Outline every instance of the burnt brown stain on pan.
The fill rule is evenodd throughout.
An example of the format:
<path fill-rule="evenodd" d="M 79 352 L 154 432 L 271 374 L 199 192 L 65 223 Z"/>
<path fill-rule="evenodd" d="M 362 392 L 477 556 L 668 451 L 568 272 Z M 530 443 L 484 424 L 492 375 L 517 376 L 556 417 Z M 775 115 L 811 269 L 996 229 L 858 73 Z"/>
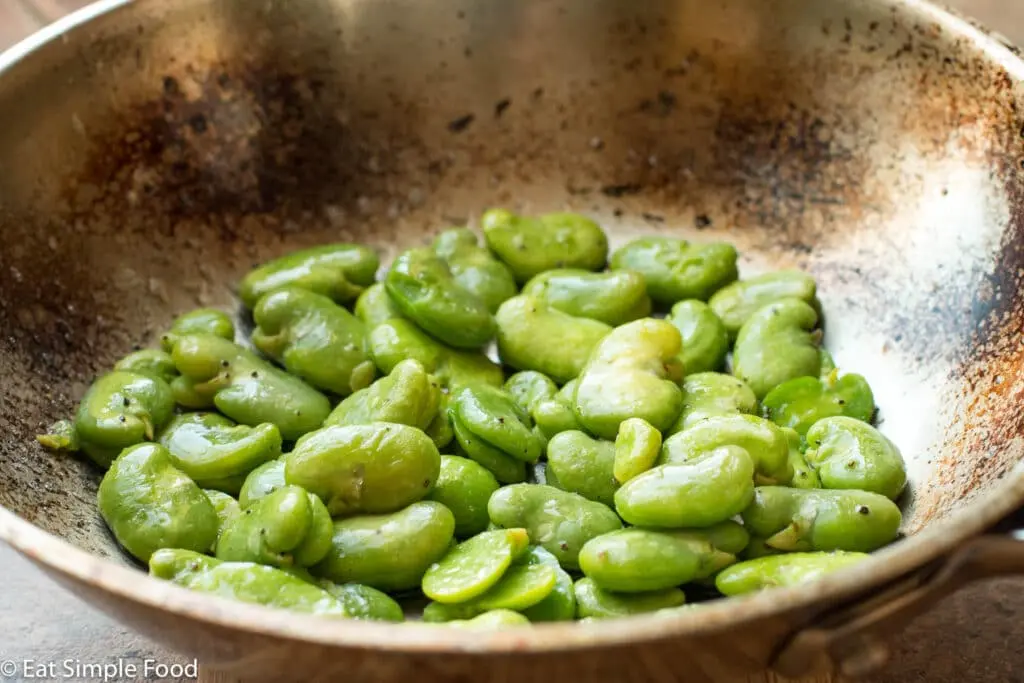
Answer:
<path fill-rule="evenodd" d="M 93 498 L 97 473 L 76 459 L 45 453 L 31 439 L 53 419 L 69 414 L 90 379 L 135 345 L 152 343 L 174 314 L 197 304 L 232 305 L 231 285 L 249 266 L 285 250 L 331 239 L 367 239 L 386 247 L 418 241 L 470 206 L 447 203 L 462 187 L 478 189 L 489 203 L 514 202 L 544 186 L 575 208 L 628 218 L 659 217 L 641 229 L 660 232 L 702 224 L 705 239 L 735 239 L 748 251 L 813 270 L 823 292 L 844 291 L 850 308 L 871 305 L 871 329 L 889 334 L 910 375 L 953 359 L 963 387 L 965 424 L 950 430 L 935 481 L 917 491 L 918 523 L 948 513 L 972 487 L 990 486 L 1009 465 L 1009 444 L 1023 427 L 1018 401 L 1021 262 L 1020 120 L 1006 74 L 974 54 L 972 46 L 951 47 L 934 27 L 854 20 L 822 26 L 821 50 L 797 58 L 770 41 L 748 50 L 704 39 L 680 54 L 663 49 L 679 24 L 654 19 L 617 22 L 606 30 L 607 57 L 567 83 L 541 73 L 475 107 L 430 99 L 422 90 L 390 88 L 372 68 L 354 74 L 339 58 L 333 28 L 311 28 L 299 56 L 272 43 L 240 44 L 231 59 L 204 59 L 186 42 L 175 61 L 147 71 L 147 82 L 131 84 L 112 110 L 87 121 L 88 149 L 41 211 L 4 207 L 0 222 L 15 261 L 0 268 L 0 371 L 6 382 L 0 413 L 0 503 L 45 528 L 99 553 L 116 554 L 97 520 Z M 905 159 L 869 157 L 871 146 L 910 142 L 926 164 L 941 161 L 957 121 L 980 132 L 958 140 L 962 153 L 990 164 L 1013 199 L 1015 210 L 995 265 L 963 258 L 942 288 L 942 301 L 898 274 L 899 253 L 886 262 L 877 247 L 828 262 L 815 256 L 864 234 L 885 240 L 883 222 L 903 196 L 922 198 L 914 177 L 899 175 L 891 186 L 874 179 L 880 171 L 903 168 Z M 838 79 L 852 79 L 881 52 L 903 95 L 903 110 L 879 112 L 830 86 Z M 442 84 L 451 65 L 434 64 L 427 74 Z M 457 48 L 460 60 L 480 60 L 481 50 Z M 473 115 L 472 124 L 451 131 L 449 123 Z M 494 102 L 515 102 L 493 117 Z M 132 59 L 126 47 L 110 59 Z"/>

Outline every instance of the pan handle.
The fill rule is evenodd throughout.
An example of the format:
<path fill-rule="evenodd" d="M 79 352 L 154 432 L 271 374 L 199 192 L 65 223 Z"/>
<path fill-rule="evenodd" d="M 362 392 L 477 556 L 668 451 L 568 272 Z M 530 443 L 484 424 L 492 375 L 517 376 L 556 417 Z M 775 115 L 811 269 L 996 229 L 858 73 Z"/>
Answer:
<path fill-rule="evenodd" d="M 1004 534 L 990 533 L 971 540 L 947 557 L 895 582 L 864 599 L 846 604 L 825 614 L 790 638 L 777 653 L 771 667 L 783 676 L 795 678 L 825 671 L 835 671 L 852 678 L 864 676 L 884 666 L 889 659 L 891 634 L 902 629 L 916 617 L 932 608 L 944 598 L 970 582 L 1024 573 L 1024 510 L 1016 514 L 1016 527 L 1007 522 L 1000 525 L 1018 529 Z"/>

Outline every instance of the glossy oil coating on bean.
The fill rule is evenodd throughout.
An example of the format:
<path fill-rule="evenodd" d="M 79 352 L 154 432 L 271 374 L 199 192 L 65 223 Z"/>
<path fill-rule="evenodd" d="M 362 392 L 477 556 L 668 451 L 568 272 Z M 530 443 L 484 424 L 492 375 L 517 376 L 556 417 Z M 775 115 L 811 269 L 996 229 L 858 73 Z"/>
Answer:
<path fill-rule="evenodd" d="M 248 561 L 279 567 L 309 567 L 323 559 L 329 549 L 333 528 L 329 512 L 319 498 L 296 486 L 285 486 L 246 508 L 238 518 L 223 531 L 217 544 L 215 556 L 224 561 Z"/>
<path fill-rule="evenodd" d="M 286 485 L 285 478 L 285 458 L 279 458 L 259 466 L 249 473 L 242 485 L 238 498 L 240 506 L 244 509 L 278 489 Z"/>
<path fill-rule="evenodd" d="M 360 320 L 325 296 L 297 288 L 286 288 L 274 292 L 260 299 L 252 313 L 257 326 L 252 335 L 252 342 L 260 351 L 281 364 L 291 373 L 305 380 L 314 387 L 344 397 L 369 385 L 374 379 L 376 368 L 369 356 L 364 324 Z"/>
<path fill-rule="evenodd" d="M 740 446 L 754 459 L 758 480 L 762 483 L 788 483 L 793 475 L 789 460 L 789 444 L 784 431 L 772 422 L 756 416 L 743 414 L 709 417 L 666 439 L 663 445 L 660 460 L 662 464 L 683 463 L 698 459 L 711 450 L 724 446 Z"/>
<path fill-rule="evenodd" d="M 300 379 L 274 367 L 251 352 L 229 341 L 209 335 L 188 335 L 177 340 L 172 355 L 186 387 L 195 395 L 205 398 L 208 402 L 205 407 L 212 405 L 225 415 L 241 424 L 253 426 L 269 422 L 277 426 L 283 439 L 290 441 L 318 428 L 330 412 L 330 403 L 324 395 Z M 179 397 L 177 380 L 175 398 Z"/>
<path fill-rule="evenodd" d="M 794 430 L 784 427 L 783 431 L 786 435 L 789 446 L 789 462 L 793 469 L 793 476 L 789 485 L 795 488 L 808 489 L 818 489 L 822 487 L 817 471 L 808 464 L 803 451 L 804 446 L 802 437 Z"/>
<path fill-rule="evenodd" d="M 424 497 L 437 479 L 440 468 L 440 455 L 430 438 L 421 430 L 402 424 L 377 422 L 363 425 L 332 426 L 321 429 L 302 440 L 286 458 L 285 477 L 287 483 L 300 486 L 321 498 L 332 515 L 371 514 L 394 512 Z"/>
<path fill-rule="evenodd" d="M 578 269 L 557 269 L 544 272 L 531 279 L 523 288 L 522 294 L 537 299 L 549 306 L 572 316 L 593 319 L 611 326 L 615 326 L 649 316 L 652 309 L 652 304 L 643 275 L 635 271 L 623 270 L 597 273 Z"/>
<path fill-rule="evenodd" d="M 686 299 L 706 300 L 719 289 L 732 282 L 738 277 L 736 249 L 730 244 L 722 243 L 692 244 L 684 240 L 666 237 L 645 237 L 630 242 L 614 253 L 611 260 L 612 269 L 629 269 L 639 272 L 644 276 L 650 296 L 659 304 L 667 306 Z"/>
<path fill-rule="evenodd" d="M 481 353 L 453 349 L 445 346 L 422 331 L 412 322 L 402 319 L 389 319 L 377 325 L 369 334 L 370 352 L 378 368 L 385 373 L 390 373 L 402 360 L 413 359 L 419 361 L 427 371 L 437 377 L 444 387 L 453 390 L 476 383 L 481 383 L 499 387 L 505 382 L 501 368 Z"/>
<path fill-rule="evenodd" d="M 677 302 L 666 319 L 679 329 L 682 340 L 682 350 L 679 357 L 686 375 L 716 371 L 721 370 L 730 347 L 730 337 L 724 325 L 705 302 L 694 299 Z"/>
<path fill-rule="evenodd" d="M 365 424 L 372 422 L 389 422 L 409 425 L 425 431 L 438 415 L 441 396 L 440 383 L 429 375 L 419 361 L 409 359 L 400 363 L 385 377 L 341 401 L 324 422 L 325 426 Z"/>
<path fill-rule="evenodd" d="M 451 404 L 451 412 L 461 429 L 455 433 L 463 448 L 467 448 L 460 434 L 470 434 L 476 440 L 514 459 L 527 463 L 537 462 L 544 451 L 544 440 L 534 429 L 531 419 L 505 391 L 484 385 L 478 385 L 464 388 L 456 394 Z"/>
<path fill-rule="evenodd" d="M 535 605 L 521 610 L 523 614 L 532 622 L 562 621 L 571 620 L 575 617 L 576 603 L 572 577 L 563 569 L 554 555 L 541 546 L 531 546 L 522 561 L 528 564 L 543 564 L 552 567 L 556 574 L 556 582 L 550 594 Z"/>
<path fill-rule="evenodd" d="M 875 411 L 874 397 L 869 385 L 861 375 L 849 374 L 839 377 L 838 372 L 833 370 L 822 377 L 800 377 L 782 383 L 769 392 L 763 400 L 766 416 L 777 424 L 794 429 L 802 436 L 818 421 L 828 417 L 843 416 L 870 423 Z"/>
<path fill-rule="evenodd" d="M 359 516 L 335 520 L 331 548 L 326 558 L 312 569 L 314 575 L 339 583 L 356 582 L 389 592 L 406 590 L 418 587 L 426 570 L 447 552 L 453 539 L 454 519 L 450 511 L 439 503 L 423 500 L 392 514 Z"/>
<path fill-rule="evenodd" d="M 744 510 L 753 498 L 754 462 L 745 449 L 730 444 L 706 451 L 696 458 L 679 464 L 660 465 L 626 482 L 615 494 L 615 508 L 621 518 L 632 525 L 663 528 L 705 527 L 724 521 Z"/>
<path fill-rule="evenodd" d="M 500 487 L 492 472 L 473 460 L 458 456 L 442 455 L 439 475 L 435 484 L 425 498 L 441 503 L 448 507 L 455 519 L 455 535 L 459 538 L 468 538 L 487 529 L 489 522 L 487 505 L 491 495 Z"/>
<path fill-rule="evenodd" d="M 625 593 L 639 593 L 671 588 L 711 574 L 735 562 L 735 556 L 717 549 L 710 542 L 682 534 L 677 535 L 672 532 L 630 528 L 605 534 L 590 540 L 580 552 L 579 561 L 582 572 L 603 590 Z"/>
<path fill-rule="evenodd" d="M 804 453 L 808 463 L 817 470 L 822 486 L 829 489 L 858 489 L 878 493 L 894 500 L 901 494 L 906 484 L 906 469 L 904 461 L 897 447 L 876 429 L 867 423 L 851 417 L 839 416 L 823 419 L 815 423 L 807 433 L 808 450 Z"/>
<path fill-rule="evenodd" d="M 498 327 L 497 337 L 499 354 L 504 363 L 519 370 L 533 370 L 545 374 L 556 382 L 566 382 L 576 377 L 583 369 L 592 351 L 613 329 L 600 321 L 570 315 L 553 308 L 535 297 L 517 296 L 503 303 L 496 315 Z"/>
<path fill-rule="evenodd" d="M 239 296 L 247 307 L 253 308 L 261 297 L 281 288 L 294 286 L 327 296 L 336 302 L 342 304 L 354 301 L 365 287 L 373 284 L 375 275 L 379 267 L 379 257 L 373 249 L 360 245 L 339 243 L 320 246 L 293 252 L 256 268 L 244 277 L 239 287 Z"/>
<path fill-rule="evenodd" d="M 162 548 L 180 548 L 206 553 L 217 539 L 219 519 L 212 503 L 203 490 L 172 464 L 166 449 L 157 444 L 143 443 L 125 449 L 111 465 L 100 483 L 97 497 L 100 514 L 120 545 L 144 564 L 154 552 Z"/>
<path fill-rule="evenodd" d="M 653 612 L 669 608 L 679 607 L 685 603 L 685 595 L 679 588 L 671 588 L 643 593 L 616 593 L 602 589 L 594 583 L 592 579 L 585 577 L 576 581 L 574 588 L 577 605 L 577 617 L 599 619 L 620 617 Z"/>
<path fill-rule="evenodd" d="M 742 514 L 743 522 L 752 535 L 763 538 L 768 546 L 785 551 L 825 551 L 840 550 L 870 553 L 897 538 L 902 519 L 899 508 L 887 498 L 875 493 L 854 490 L 800 489 L 772 486 L 763 486 L 756 489 L 754 500 Z"/>
<path fill-rule="evenodd" d="M 422 579 L 422 590 L 427 597 L 437 602 L 454 604 L 467 602 L 484 594 L 501 580 L 515 559 L 528 549 L 529 539 L 527 530 L 519 528 L 483 532 L 452 548 L 439 561 L 428 568 Z"/>
<path fill-rule="evenodd" d="M 340 617 L 350 616 L 343 603 L 319 587 L 279 569 L 251 562 L 226 562 L 183 549 L 163 549 L 154 554 L 150 563 L 150 573 L 155 577 L 171 581 L 186 588 L 244 602 L 325 616 Z"/>
<path fill-rule="evenodd" d="M 169 383 L 173 381 L 179 374 L 169 353 L 155 349 L 142 349 L 126 356 L 117 362 L 114 367 L 114 371 L 123 371 L 148 376 Z"/>
<path fill-rule="evenodd" d="M 582 495 L 586 498 L 602 503 L 610 507 L 614 505 L 614 496 L 619 484 L 614 475 L 614 468 L 616 456 L 616 447 L 613 442 L 595 439 L 580 431 L 573 430 L 559 433 L 551 439 L 547 447 L 548 467 L 553 474 L 561 489 Z"/>
<path fill-rule="evenodd" d="M 182 413 L 171 420 L 158 436 L 158 442 L 167 449 L 173 464 L 202 487 L 215 489 L 234 494 L 238 493 L 246 477 L 253 469 L 280 456 L 282 443 L 280 432 L 276 426 L 268 423 L 254 427 L 239 425 L 215 412 Z"/>
<path fill-rule="evenodd" d="M 666 321 L 647 318 L 616 328 L 596 346 L 578 380 L 574 406 L 577 417 L 586 430 L 605 439 L 614 440 L 623 421 L 632 417 L 642 418 L 660 430 L 669 428 L 678 417 L 682 406 L 682 391 L 676 383 L 681 378 L 682 368 L 677 356 L 681 349 L 681 338 L 677 329 Z"/>
<path fill-rule="evenodd" d="M 809 304 L 796 299 L 786 299 L 768 305 L 756 311 L 740 329 L 733 352 L 733 373 L 748 384 L 758 398 L 763 398 L 772 390 L 786 381 L 805 376 L 818 377 L 821 366 L 820 344 L 821 332 L 815 329 L 818 319 L 817 313 Z"/>
<path fill-rule="evenodd" d="M 503 302 L 517 294 L 517 287 L 513 274 L 505 264 L 494 258 L 490 251 L 480 245 L 477 235 L 467 228 L 453 228 L 443 232 L 434 240 L 433 249 L 438 256 L 445 261 L 455 280 L 462 288 L 476 295 L 493 314 Z"/>
<path fill-rule="evenodd" d="M 607 506 L 587 499 L 580 495 L 560 490 L 551 486 L 530 484 L 516 484 L 503 487 L 493 494 L 488 504 L 489 517 L 493 523 L 504 528 L 526 528 L 529 533 L 531 542 L 543 547 L 554 555 L 565 569 L 578 569 L 578 553 L 586 542 L 592 538 L 623 527 L 619 517 Z"/>
<path fill-rule="evenodd" d="M 871 557 L 865 553 L 839 552 L 792 553 L 783 555 L 773 555 L 745 561 L 726 568 L 716 576 L 715 584 L 717 589 L 726 596 L 739 595 L 774 587 L 802 585 L 815 580 L 826 574 L 863 561 Z"/>
<path fill-rule="evenodd" d="M 181 315 L 174 320 L 170 328 L 161 338 L 161 346 L 164 351 L 170 353 L 173 349 L 175 343 L 180 337 L 195 334 L 207 334 L 215 336 L 231 341 L 235 339 L 235 326 L 230 316 L 224 312 L 213 308 L 200 308 L 188 312 Z"/>
<path fill-rule="evenodd" d="M 91 385 L 80 402 L 74 422 L 77 446 L 96 463 L 106 468 L 125 448 L 154 438 L 155 432 L 170 419 L 174 406 L 174 400 L 169 386 L 161 380 L 131 372 L 115 371 L 102 376 Z"/>
<path fill-rule="evenodd" d="M 614 458 L 613 473 L 616 481 L 623 483 L 639 475 L 653 467 L 659 458 L 662 444 L 662 434 L 642 418 L 629 418 L 620 425 L 619 432 L 614 443 Z"/>
<path fill-rule="evenodd" d="M 326 580 L 321 580 L 316 584 L 344 605 L 347 615 L 352 619 L 375 621 L 402 622 L 405 618 L 401 605 L 385 593 L 372 587 L 356 583 L 337 584 Z"/>
<path fill-rule="evenodd" d="M 669 433 L 676 433 L 693 426 L 705 418 L 718 416 L 746 414 L 753 415 L 758 414 L 758 401 L 752 390 L 742 381 L 730 375 L 710 372 L 687 375 L 683 381 L 683 407 L 676 422 L 670 429 Z"/>
<path fill-rule="evenodd" d="M 456 348 L 477 349 L 483 346 L 494 336 L 495 322 L 487 306 L 478 296 L 459 285 L 444 261 L 428 248 L 416 248 L 402 253 L 395 260 L 385 279 L 385 287 L 392 301 L 402 314 L 432 336 Z"/>
<path fill-rule="evenodd" d="M 725 325 L 730 334 L 735 336 L 746 321 L 758 310 L 769 304 L 788 298 L 797 298 L 817 308 L 816 295 L 816 284 L 812 277 L 799 271 L 785 270 L 765 274 L 734 282 L 715 293 L 708 302 L 713 311 Z"/>
<path fill-rule="evenodd" d="M 607 238 L 598 224 L 582 215 L 567 213 L 553 213 L 532 217 L 518 216 L 504 209 L 491 209 L 484 213 L 481 223 L 487 245 L 511 270 L 519 283 L 525 283 L 535 276 L 555 268 L 581 269 L 594 271 L 603 268 L 607 260 L 608 246 Z"/>

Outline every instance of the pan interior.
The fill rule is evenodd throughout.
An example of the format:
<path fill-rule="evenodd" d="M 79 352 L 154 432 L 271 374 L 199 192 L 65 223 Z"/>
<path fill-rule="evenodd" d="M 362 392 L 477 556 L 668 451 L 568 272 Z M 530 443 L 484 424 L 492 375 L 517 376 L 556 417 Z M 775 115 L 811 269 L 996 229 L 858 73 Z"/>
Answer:
<path fill-rule="evenodd" d="M 817 278 L 826 318 L 827 342 L 841 369 L 863 373 L 874 387 L 883 429 L 908 459 L 912 490 L 904 504 L 908 534 L 960 508 L 997 483 L 1021 456 L 1020 374 L 1022 141 L 1018 79 L 970 42 L 950 34 L 919 4 L 785 0 L 650 0 L 560 0 L 556 2 L 315 0 L 255 4 L 242 0 L 183 0 L 175 3 L 140 2 L 108 13 L 12 63 L 0 80 L 0 505 L 95 554 L 122 559 L 94 509 L 98 472 L 77 459 L 46 453 L 32 438 L 55 419 L 68 415 L 92 378 L 137 345 L 152 345 L 174 315 L 203 304 L 239 311 L 232 286 L 254 264 L 297 248 L 330 241 L 367 241 L 389 257 L 451 225 L 471 224 L 491 205 L 531 212 L 574 209 L 599 219 L 616 246 L 641 233 L 732 241 L 741 250 L 743 275 L 784 267 L 805 268 Z"/>

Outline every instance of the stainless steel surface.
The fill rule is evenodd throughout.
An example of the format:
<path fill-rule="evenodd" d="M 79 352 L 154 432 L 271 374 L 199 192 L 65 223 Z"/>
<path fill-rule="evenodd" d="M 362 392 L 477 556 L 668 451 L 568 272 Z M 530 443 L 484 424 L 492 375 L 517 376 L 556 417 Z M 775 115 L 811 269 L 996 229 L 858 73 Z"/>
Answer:
<path fill-rule="evenodd" d="M 620 672 L 622 647 L 645 661 L 640 673 L 654 677 L 668 653 L 686 651 L 705 673 L 754 667 L 823 600 L 839 600 L 933 560 L 992 523 L 1021 501 L 1019 391 L 1019 256 L 1020 62 L 997 42 L 920 2 L 774 2 L 653 2 L 638 9 L 623 2 L 451 3 L 446 13 L 411 2 L 311 2 L 295 5 L 192 1 L 137 4 L 78 27 L 9 66 L 0 80 L 0 191 L 4 240 L 0 275 L 0 367 L 11 388 L 0 413 L 0 504 L 81 548 L 121 562 L 91 507 L 96 475 L 77 461 L 56 459 L 31 446 L 30 435 L 70 407 L 95 372 L 137 343 L 148 343 L 174 313 L 197 303 L 232 305 L 230 285 L 252 262 L 289 248 L 340 237 L 366 239 L 389 251 L 497 202 L 528 210 L 571 207 L 598 216 L 620 242 L 633 233 L 660 232 L 733 240 L 750 258 L 744 272 L 782 265 L 806 266 L 822 282 L 829 343 L 841 365 L 866 373 L 880 399 L 885 429 L 911 458 L 914 495 L 905 526 L 914 536 L 867 565 L 803 591 L 779 591 L 668 620 L 641 619 L 578 628 L 544 627 L 518 637 L 492 636 L 471 643 L 425 629 L 325 624 L 191 596 L 74 551 L 0 510 L 0 533 L 70 583 L 182 647 L 205 650 L 216 664 L 272 671 L 269 661 L 210 646 L 254 631 L 337 647 L 345 667 L 392 678 L 434 663 L 439 679 L 479 665 L 482 679 L 513 662 L 522 671 L 556 671 L 551 656 L 449 657 L 444 664 L 418 652 L 551 650 L 606 645 L 581 659 L 594 678 Z M 322 670 L 328 649 L 292 643 Z M 410 654 L 368 659 L 379 647 Z M 737 646 L 743 632 L 759 637 Z"/>

